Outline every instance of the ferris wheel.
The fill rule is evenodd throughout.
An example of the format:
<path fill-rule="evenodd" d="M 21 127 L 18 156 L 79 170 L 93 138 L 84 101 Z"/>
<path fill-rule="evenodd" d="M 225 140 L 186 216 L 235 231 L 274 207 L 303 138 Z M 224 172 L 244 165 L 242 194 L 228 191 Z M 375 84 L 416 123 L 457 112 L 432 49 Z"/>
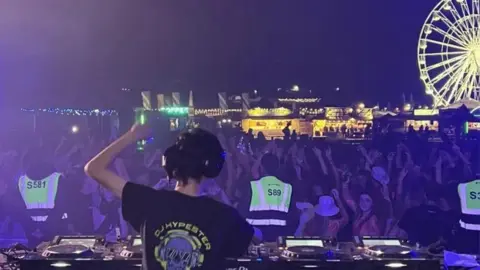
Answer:
<path fill-rule="evenodd" d="M 434 8 L 428 16 L 423 26 L 418 43 L 418 63 L 421 78 L 425 84 L 426 93 L 433 97 L 434 106 L 445 106 L 464 99 L 480 100 L 480 0 L 441 0 Z"/>

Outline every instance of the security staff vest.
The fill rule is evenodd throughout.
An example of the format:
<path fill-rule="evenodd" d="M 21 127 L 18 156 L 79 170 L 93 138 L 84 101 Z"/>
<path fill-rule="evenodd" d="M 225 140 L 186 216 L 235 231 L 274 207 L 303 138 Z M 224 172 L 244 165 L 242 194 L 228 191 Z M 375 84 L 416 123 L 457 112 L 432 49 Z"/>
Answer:
<path fill-rule="evenodd" d="M 55 200 L 57 193 L 58 185 L 61 174 L 56 172 L 43 179 L 39 180 L 33 180 L 24 175 L 19 178 L 18 185 L 21 195 L 26 206 L 27 210 L 40 209 L 53 209 L 55 206 Z M 48 216 L 32 216 L 33 221 L 45 221 Z"/>
<path fill-rule="evenodd" d="M 480 231 L 480 180 L 475 180 L 467 183 L 463 183 L 458 186 L 458 193 L 460 198 L 462 215 L 460 221 L 460 226 L 465 229 L 468 230 Z"/>
<path fill-rule="evenodd" d="M 274 211 L 279 212 L 288 213 L 292 194 L 292 186 L 283 182 L 274 176 L 267 176 L 255 181 L 251 181 L 251 187 L 252 195 L 249 210 L 251 212 Z M 271 225 L 286 226 L 286 220 L 282 219 L 246 219 L 252 225 Z"/>

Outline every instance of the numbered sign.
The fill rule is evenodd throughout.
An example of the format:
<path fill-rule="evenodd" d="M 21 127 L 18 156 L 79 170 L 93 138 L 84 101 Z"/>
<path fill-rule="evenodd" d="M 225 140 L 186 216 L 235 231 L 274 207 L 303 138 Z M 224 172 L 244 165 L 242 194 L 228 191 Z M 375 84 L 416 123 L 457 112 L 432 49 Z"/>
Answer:
<path fill-rule="evenodd" d="M 470 209 L 480 209 L 480 180 L 477 180 L 466 184 L 466 190 L 465 188 L 466 194 L 466 200 L 467 208 Z"/>
<path fill-rule="evenodd" d="M 282 191 L 279 189 L 268 189 L 268 196 L 280 196 L 282 195 Z"/>

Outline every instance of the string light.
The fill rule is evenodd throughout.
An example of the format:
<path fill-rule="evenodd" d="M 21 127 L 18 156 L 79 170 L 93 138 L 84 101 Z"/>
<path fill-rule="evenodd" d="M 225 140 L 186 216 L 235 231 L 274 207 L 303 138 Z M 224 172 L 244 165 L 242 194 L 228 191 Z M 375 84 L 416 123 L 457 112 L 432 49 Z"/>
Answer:
<path fill-rule="evenodd" d="M 107 110 L 93 109 L 89 110 L 81 109 L 72 109 L 68 108 L 64 109 L 60 108 L 54 108 L 32 109 L 28 109 L 22 108 L 24 109 L 20 109 L 25 112 L 36 113 L 52 113 L 61 115 L 82 116 L 111 116 L 118 115 L 118 112 L 114 110 Z"/>
<path fill-rule="evenodd" d="M 310 115 L 319 115 L 324 113 L 326 111 L 322 108 L 300 108 L 299 113 L 299 114 L 303 116 Z"/>
<path fill-rule="evenodd" d="M 248 110 L 248 115 L 251 116 L 255 117 L 270 116 L 287 116 L 293 113 L 292 112 L 292 111 L 286 108 L 281 107 L 279 108 L 270 109 L 262 108 L 257 107 L 257 108 L 252 109 Z"/>
<path fill-rule="evenodd" d="M 203 115 L 211 117 L 216 116 L 221 116 L 225 115 L 229 113 L 241 113 L 244 111 L 241 109 L 227 109 L 215 108 L 212 108 L 208 109 L 195 109 L 194 112 L 195 115 L 199 116 Z"/>
<path fill-rule="evenodd" d="M 169 115 L 188 115 L 189 112 L 189 108 L 187 107 L 163 107 L 159 109 L 160 112 L 164 112 Z"/>
<path fill-rule="evenodd" d="M 287 103 L 315 103 L 320 101 L 320 99 L 318 98 L 278 98 L 279 103 L 280 102 Z"/>

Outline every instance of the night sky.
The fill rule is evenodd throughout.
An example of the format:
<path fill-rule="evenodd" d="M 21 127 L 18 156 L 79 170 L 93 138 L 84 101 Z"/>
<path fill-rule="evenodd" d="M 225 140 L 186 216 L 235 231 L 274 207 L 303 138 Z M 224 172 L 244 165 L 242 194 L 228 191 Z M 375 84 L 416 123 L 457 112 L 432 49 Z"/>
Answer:
<path fill-rule="evenodd" d="M 408 97 L 412 92 L 417 102 L 431 102 L 424 96 L 416 61 L 417 41 L 423 22 L 439 0 L 170 0 L 0 0 L 0 78 L 1 102 L 5 106 L 113 107 L 124 101 L 120 89 L 124 87 L 135 89 L 145 88 L 163 92 L 194 90 L 197 105 L 204 107 L 217 106 L 216 93 L 222 91 L 236 93 L 258 89 L 259 93 L 272 93 L 278 88 L 297 84 L 323 98 L 326 105 L 344 105 L 361 100 L 370 105 L 401 102 L 402 91 Z"/>

